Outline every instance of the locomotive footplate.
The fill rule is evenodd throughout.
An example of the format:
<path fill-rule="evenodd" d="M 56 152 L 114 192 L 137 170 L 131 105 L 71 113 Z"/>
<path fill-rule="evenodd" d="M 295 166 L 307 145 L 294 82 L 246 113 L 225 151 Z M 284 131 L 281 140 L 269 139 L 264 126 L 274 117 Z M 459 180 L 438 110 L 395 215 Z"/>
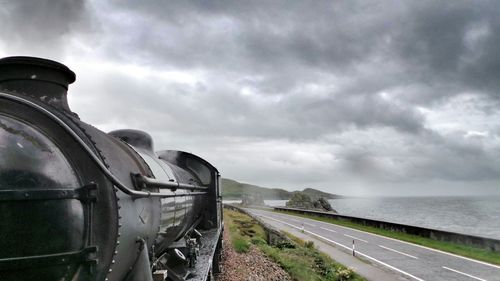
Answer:
<path fill-rule="evenodd" d="M 212 229 L 210 230 L 200 231 L 201 235 L 200 239 L 199 252 L 196 263 L 187 269 L 186 277 L 176 276 L 174 270 L 167 270 L 167 280 L 175 280 L 198 281 L 213 280 L 212 274 L 218 272 L 218 268 L 219 262 L 218 262 L 220 251 L 218 248 L 220 239 L 222 238 L 222 234 L 221 229 Z"/>

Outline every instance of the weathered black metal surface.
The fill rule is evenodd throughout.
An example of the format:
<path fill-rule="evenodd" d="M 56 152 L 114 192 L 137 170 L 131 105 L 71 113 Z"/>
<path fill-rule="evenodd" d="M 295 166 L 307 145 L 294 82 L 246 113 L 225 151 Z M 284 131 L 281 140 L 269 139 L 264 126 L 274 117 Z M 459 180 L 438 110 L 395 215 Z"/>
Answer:
<path fill-rule="evenodd" d="M 76 263 L 87 263 L 94 267 L 97 262 L 93 255 L 97 252 L 97 247 L 89 247 L 79 251 L 56 254 L 21 257 L 2 259 L 0 259 L 0 270 L 11 270 L 15 269 L 16 270 L 37 267 L 48 267 L 56 265 L 62 265 Z"/>
<path fill-rule="evenodd" d="M 214 259 L 217 263 L 219 258 L 218 253 L 218 247 L 222 246 L 219 245 L 221 236 L 221 229 L 214 229 L 201 232 L 202 236 L 201 240 L 200 255 L 194 268 L 190 269 L 193 273 L 191 281 L 202 281 L 206 280 L 209 273 L 213 268 L 214 264 L 213 263 Z"/>
<path fill-rule="evenodd" d="M 44 101 L 51 105 L 66 111 L 70 111 L 67 101 L 67 93 L 68 85 L 74 82 L 76 78 L 75 73 L 64 65 L 54 61 L 31 57 L 7 57 L 0 60 L 0 90 L 4 90 L 9 91 L 14 90 L 18 92 Z"/>
<path fill-rule="evenodd" d="M 218 235 L 204 244 L 211 245 L 220 238 L 221 223 L 219 177 L 217 170 L 206 161 L 194 155 L 182 152 L 163 152 L 161 160 L 155 152 L 152 139 L 148 134 L 134 130 L 123 130 L 108 134 L 80 121 L 66 104 L 67 85 L 75 80 L 74 73 L 59 63 L 35 58 L 17 57 L 0 60 L 0 143 L 2 147 L 0 161 L 0 251 L 0 280 L 95 280 L 136 281 L 150 279 L 145 277 L 155 259 L 178 245 L 182 245 L 185 238 L 197 227 Z M 210 263 L 213 251 L 209 250 L 199 257 L 205 263 Z M 201 270 L 189 276 L 197 276 L 204 280 L 207 276 L 207 270 Z"/>
<path fill-rule="evenodd" d="M 151 136 L 145 132 L 138 130 L 126 129 L 121 130 L 116 130 L 108 133 L 108 134 L 121 140 L 136 148 L 145 150 L 150 153 L 154 153 L 153 140 Z"/>
<path fill-rule="evenodd" d="M 167 182 L 162 181 L 147 177 L 140 174 L 132 174 L 135 181 L 135 185 L 142 189 L 146 189 L 155 187 L 161 189 L 168 189 L 172 191 L 175 191 L 179 189 L 182 190 L 194 191 L 199 190 L 208 190 L 209 187 L 190 184 L 180 183 L 172 179 Z"/>
<path fill-rule="evenodd" d="M 106 265 L 106 259 L 110 264 L 114 245 L 108 242 L 116 237 L 113 233 L 116 229 L 116 197 L 109 182 L 99 172 L 86 153 L 74 141 L 70 136 L 49 118 L 29 106 L 6 99 L 0 99 L 0 119 L 4 124 L 13 119 L 26 127 L 19 130 L 12 130 L 15 126 L 0 129 L 0 139 L 6 139 L 5 135 L 11 135 L 15 140 L 10 143 L 19 149 L 6 147 L 0 159 L 7 161 L 0 166 L 0 189 L 5 191 L 14 189 L 27 190 L 44 193 L 56 189 L 63 191 L 70 188 L 77 188 L 95 183 L 98 187 L 96 195 L 100 202 L 73 199 L 0 201 L 0 230 L 2 238 L 0 242 L 0 258 L 26 257 L 42 255 L 55 255 L 80 250 L 86 247 L 98 246 L 96 257 L 99 261 L 91 278 L 95 279 Z M 24 280 L 34 279 L 41 280 L 58 280 L 64 276 L 75 276 L 75 280 L 88 279 L 90 273 L 85 263 L 69 264 L 69 265 L 38 268 L 34 267 L 22 271 Z M 1 280 L 19 280 L 19 272 L 12 270 L 3 270 L 0 274 Z M 74 126 L 73 120 L 60 114 L 60 118 L 65 118 L 68 125 Z M 72 175 L 74 178 L 73 183 L 68 183 L 65 179 Z M 75 127 L 78 134 L 85 135 Z M 56 163 L 67 163 L 62 166 Z M 44 137 L 47 145 L 43 145 Z"/>
<path fill-rule="evenodd" d="M 0 201 L 17 201 L 40 200 L 51 200 L 72 199 L 76 199 L 82 201 L 82 202 L 97 201 L 97 188 L 96 184 L 90 184 L 79 188 L 73 189 L 48 188 L 46 189 L 25 189 L 11 188 L 7 187 L 6 190 L 0 190 Z"/>

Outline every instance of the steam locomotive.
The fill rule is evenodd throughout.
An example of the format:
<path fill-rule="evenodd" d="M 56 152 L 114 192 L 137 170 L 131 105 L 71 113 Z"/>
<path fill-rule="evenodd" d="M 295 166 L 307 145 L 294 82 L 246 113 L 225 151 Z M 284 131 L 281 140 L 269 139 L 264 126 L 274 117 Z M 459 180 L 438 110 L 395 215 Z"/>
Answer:
<path fill-rule="evenodd" d="M 76 76 L 68 67 L 55 61 L 30 57 L 10 57 L 0 59 L 0 280 L 47 280 L 54 281 L 107 280 L 111 281 L 194 280 L 212 280 L 212 274 L 218 272 L 223 230 L 221 194 L 218 170 L 207 161 L 191 153 L 169 150 L 155 151 L 151 136 L 139 130 L 121 130 L 105 133 L 83 122 L 70 109 L 67 102 L 67 86 L 74 82 Z"/>

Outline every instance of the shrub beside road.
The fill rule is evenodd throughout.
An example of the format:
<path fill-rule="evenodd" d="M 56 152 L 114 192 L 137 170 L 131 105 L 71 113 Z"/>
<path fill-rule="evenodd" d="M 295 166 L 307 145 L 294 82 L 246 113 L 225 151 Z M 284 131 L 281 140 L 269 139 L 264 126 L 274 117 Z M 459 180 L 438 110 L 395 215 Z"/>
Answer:
<path fill-rule="evenodd" d="M 263 228 L 254 219 L 247 215 L 233 210 L 224 209 L 224 216 L 225 230 L 230 241 L 229 245 L 231 245 L 233 250 L 239 254 L 254 254 L 255 249 L 262 253 L 286 271 L 293 280 L 304 281 L 312 281 L 365 280 L 351 270 L 342 265 L 335 262 L 328 256 L 318 251 L 312 242 L 302 240 L 289 234 L 290 242 L 286 242 L 273 246 L 268 244 L 266 240 L 266 234 Z M 288 280 L 286 279 L 276 279 L 271 275 L 266 280 Z M 257 280 L 260 278 L 254 276 L 252 280 Z M 237 280 L 237 276 L 232 280 Z"/>

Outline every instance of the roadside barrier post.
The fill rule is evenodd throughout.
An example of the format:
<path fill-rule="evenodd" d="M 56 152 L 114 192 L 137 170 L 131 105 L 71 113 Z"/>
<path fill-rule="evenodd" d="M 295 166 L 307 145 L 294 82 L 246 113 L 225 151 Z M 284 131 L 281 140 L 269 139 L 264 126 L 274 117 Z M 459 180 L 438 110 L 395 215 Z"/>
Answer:
<path fill-rule="evenodd" d="M 352 243 L 352 255 L 355 256 L 355 240 L 353 240 Z"/>

